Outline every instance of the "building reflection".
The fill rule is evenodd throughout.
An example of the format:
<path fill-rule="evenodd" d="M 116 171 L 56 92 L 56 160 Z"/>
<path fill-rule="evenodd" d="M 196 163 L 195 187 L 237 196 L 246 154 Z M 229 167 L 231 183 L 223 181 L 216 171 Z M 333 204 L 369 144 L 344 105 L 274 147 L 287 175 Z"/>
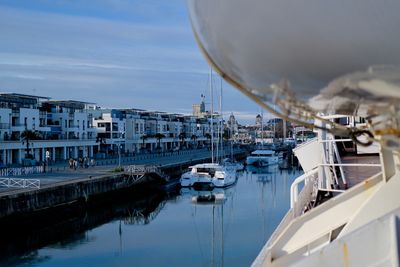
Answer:
<path fill-rule="evenodd" d="M 23 263 L 23 262 L 32 264 L 36 262 L 46 261 L 46 257 L 39 257 L 37 250 L 44 247 L 59 248 L 67 248 L 72 249 L 82 244 L 91 242 L 86 233 L 88 231 L 115 220 L 119 220 L 128 225 L 143 225 L 148 224 L 153 221 L 164 207 L 167 200 L 173 199 L 177 197 L 180 192 L 150 191 L 140 190 L 131 190 L 101 199 L 97 199 L 91 202 L 68 208 L 64 208 L 38 214 L 0 221 L 0 266 L 6 266 Z"/>

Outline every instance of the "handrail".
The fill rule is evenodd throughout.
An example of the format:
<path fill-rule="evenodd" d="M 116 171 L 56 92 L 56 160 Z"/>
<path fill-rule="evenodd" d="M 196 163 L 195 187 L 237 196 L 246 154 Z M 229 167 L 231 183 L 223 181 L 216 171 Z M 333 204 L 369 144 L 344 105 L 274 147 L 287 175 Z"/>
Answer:
<path fill-rule="evenodd" d="M 305 180 L 318 172 L 318 169 L 316 168 L 306 173 L 295 179 L 291 185 L 290 192 L 291 192 L 290 203 L 290 207 L 293 208 L 295 204 L 298 200 L 299 190 L 298 192 L 298 187 L 300 183 L 305 182 L 307 181 Z"/>
<path fill-rule="evenodd" d="M 382 165 L 380 164 L 369 164 L 359 163 L 361 164 L 353 163 L 344 163 L 340 164 L 336 163 L 332 164 L 326 163 L 328 164 L 320 164 L 317 166 L 331 166 L 336 167 L 336 166 L 359 167 L 382 167 Z"/>
<path fill-rule="evenodd" d="M 333 139 L 331 140 L 320 140 L 317 142 L 322 143 L 326 143 L 341 142 L 349 142 L 354 140 L 350 139 Z"/>
<path fill-rule="evenodd" d="M 290 193 L 291 191 L 290 203 L 292 209 L 295 205 L 298 201 L 299 192 L 298 188 L 299 184 L 303 182 L 307 183 L 307 179 L 318 172 L 318 168 L 316 168 L 302 175 L 294 180 L 291 186 Z M 330 167 L 330 166 L 334 167 L 338 166 L 351 167 L 380 167 L 383 165 L 379 164 L 357 164 L 344 163 L 340 164 L 318 164 L 319 167 Z M 334 192 L 343 192 L 343 190 L 339 190 L 327 188 L 323 190 Z"/>

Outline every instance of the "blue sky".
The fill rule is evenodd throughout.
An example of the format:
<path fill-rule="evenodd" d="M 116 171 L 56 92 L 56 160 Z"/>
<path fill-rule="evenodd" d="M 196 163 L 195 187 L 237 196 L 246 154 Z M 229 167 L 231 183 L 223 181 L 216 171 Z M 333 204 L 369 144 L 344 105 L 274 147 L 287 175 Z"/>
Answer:
<path fill-rule="evenodd" d="M 200 95 L 206 93 L 208 98 L 208 76 L 209 68 L 199 51 L 193 38 L 184 0 L 38 0 L 34 1 L 16 0 L 0 0 L 0 91 L 50 96 L 54 99 L 70 99 L 94 102 L 103 107 L 128 108 L 132 107 L 171 112 L 190 113 L 192 104 L 199 101 Z M 224 113 L 234 112 L 241 123 L 253 122 L 259 108 L 235 89 L 224 83 Z"/>

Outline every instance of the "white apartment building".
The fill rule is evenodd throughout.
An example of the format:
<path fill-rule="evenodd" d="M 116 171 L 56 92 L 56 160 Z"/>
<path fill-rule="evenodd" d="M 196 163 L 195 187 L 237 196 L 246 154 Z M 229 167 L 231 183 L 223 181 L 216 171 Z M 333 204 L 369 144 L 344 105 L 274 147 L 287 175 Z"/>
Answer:
<path fill-rule="evenodd" d="M 126 120 L 126 113 L 121 110 L 113 109 L 96 109 L 92 110 L 88 110 L 92 117 L 92 121 L 93 125 L 97 131 L 97 140 L 100 145 L 100 148 L 99 152 L 104 156 L 111 154 L 117 154 L 119 149 L 124 152 L 125 148 Z"/>
<path fill-rule="evenodd" d="M 123 110 L 101 110 L 91 111 L 93 115 L 93 124 L 98 130 L 98 138 L 103 139 L 102 148 L 102 153 L 109 153 L 112 149 L 114 143 L 122 144 L 122 150 L 125 153 L 133 153 L 162 151 L 168 151 L 187 148 L 201 147 L 206 146 L 209 139 L 205 133 L 210 133 L 211 126 L 209 118 L 201 118 L 193 116 L 186 116 L 179 114 L 173 114 L 162 112 L 148 111 L 136 109 L 127 109 Z M 118 128 L 123 129 L 123 134 L 115 135 Z M 214 134 L 216 137 L 218 127 L 215 120 L 214 125 L 215 130 Z"/>
<path fill-rule="evenodd" d="M 92 126 L 91 119 L 85 108 L 86 103 L 77 101 L 51 101 L 46 97 L 9 93 L 0 93 L 0 166 L 9 166 L 15 164 L 27 163 L 29 157 L 29 164 L 49 160 L 54 161 L 61 160 L 65 160 L 71 157 L 76 158 L 86 156 L 92 157 L 97 150 L 98 145 L 96 142 L 96 131 Z M 36 137 L 26 141 L 22 136 L 25 131 L 32 131 Z"/>
<path fill-rule="evenodd" d="M 0 93 L 0 167 L 9 166 L 16 164 L 35 164 L 49 160 L 58 161 L 82 157 L 107 157 L 111 155 L 116 155 L 121 151 L 122 153 L 161 152 L 182 149 L 205 147 L 210 145 L 212 131 L 214 135 L 214 141 L 217 142 L 218 122 L 214 114 L 213 128 L 211 132 L 211 116 L 193 116 L 135 109 L 101 109 L 89 103 L 69 100 L 65 101 L 57 101 L 51 100 L 47 97 L 9 93 Z M 34 136 L 27 141 L 22 136 L 27 132 L 33 132 Z"/>

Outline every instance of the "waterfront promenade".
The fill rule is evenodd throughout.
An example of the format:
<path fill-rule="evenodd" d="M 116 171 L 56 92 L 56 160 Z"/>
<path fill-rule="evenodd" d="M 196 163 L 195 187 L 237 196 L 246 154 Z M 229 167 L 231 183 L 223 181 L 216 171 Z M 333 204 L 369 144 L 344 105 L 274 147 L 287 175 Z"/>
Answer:
<path fill-rule="evenodd" d="M 119 163 L 119 158 L 96 160 L 96 166 L 92 167 L 84 168 L 70 169 L 67 162 L 54 164 L 48 167 L 46 173 L 33 174 L 8 177 L 3 178 L 14 178 L 39 179 L 41 187 L 42 186 L 53 184 L 57 184 L 68 181 L 94 177 L 106 175 L 111 173 L 113 169 L 117 167 Z M 141 154 L 130 157 L 121 157 L 121 166 L 132 165 L 156 165 L 161 167 L 171 165 L 178 165 L 180 164 L 185 165 L 189 164 L 193 161 L 206 160 L 210 159 L 211 155 L 210 150 L 206 149 L 197 149 L 193 150 L 185 150 L 172 152 L 145 154 Z M 0 196 L 9 193 L 13 193 L 17 190 L 23 190 L 20 188 L 14 188 L 0 187 Z M 243 149 L 234 149 L 234 155 L 243 151 Z M 230 152 L 226 151 L 225 155 L 229 156 Z"/>

